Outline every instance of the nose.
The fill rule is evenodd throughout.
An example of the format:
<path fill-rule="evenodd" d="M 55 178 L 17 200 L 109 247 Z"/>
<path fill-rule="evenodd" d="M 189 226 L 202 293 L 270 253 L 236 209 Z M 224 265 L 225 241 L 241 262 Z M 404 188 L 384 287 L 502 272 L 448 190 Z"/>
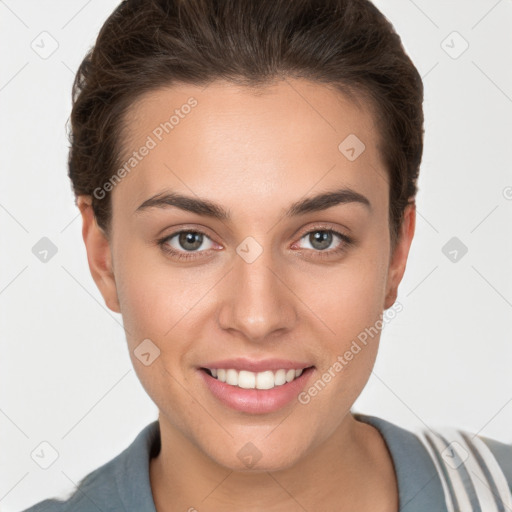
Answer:
<path fill-rule="evenodd" d="M 298 318 L 296 302 L 299 301 L 287 282 L 285 271 L 273 263 L 270 251 L 264 251 L 255 261 L 249 262 L 238 256 L 235 257 L 234 266 L 228 277 L 223 284 L 221 306 L 218 312 L 218 322 L 221 328 L 237 332 L 251 342 L 260 342 L 282 330 L 281 334 L 292 329 L 296 323 Z"/>

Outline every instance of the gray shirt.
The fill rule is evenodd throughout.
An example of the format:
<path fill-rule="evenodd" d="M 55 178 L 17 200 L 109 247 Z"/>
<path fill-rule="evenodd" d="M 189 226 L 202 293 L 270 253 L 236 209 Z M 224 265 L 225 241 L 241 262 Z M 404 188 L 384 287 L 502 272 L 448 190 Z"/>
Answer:
<path fill-rule="evenodd" d="M 474 448 L 470 437 L 459 437 L 458 445 L 450 445 L 445 437 L 440 435 L 433 439 L 432 432 L 422 441 L 418 435 L 381 418 L 352 412 L 356 419 L 372 425 L 379 430 L 389 450 L 394 466 L 398 483 L 400 512 L 449 512 L 456 509 L 465 512 L 480 512 L 507 511 L 512 503 L 512 445 L 507 444 L 480 436 L 478 440 L 486 446 L 478 445 Z M 63 501 L 54 498 L 43 500 L 23 512 L 156 512 L 149 480 L 149 460 L 160 452 L 160 437 L 159 424 L 157 419 L 145 427 L 127 448 L 111 460 L 84 477 L 73 494 Z M 490 504 L 479 495 L 477 475 L 477 470 L 489 491 L 488 499 L 494 502 Z M 466 454 L 476 466 L 471 466 L 462 454 Z M 439 448 L 440 442 L 447 443 L 444 451 Z"/>

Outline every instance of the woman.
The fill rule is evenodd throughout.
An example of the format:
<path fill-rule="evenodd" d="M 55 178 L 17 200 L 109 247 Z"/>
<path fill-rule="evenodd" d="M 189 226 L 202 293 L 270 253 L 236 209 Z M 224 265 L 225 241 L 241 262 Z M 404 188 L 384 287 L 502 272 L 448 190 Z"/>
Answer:
<path fill-rule="evenodd" d="M 399 511 L 503 510 L 512 507 L 512 446 L 462 432 L 426 432 L 420 437 L 382 419 L 350 412 L 372 372 L 384 320 L 401 309 L 396 300 L 414 233 L 417 181 L 423 148 L 423 82 L 390 23 L 368 0 L 149 1 L 122 2 L 102 28 L 95 46 L 85 58 L 75 79 L 69 173 L 83 221 L 83 234 L 91 273 L 109 309 L 122 314 L 131 359 L 140 381 L 159 409 L 159 419 L 147 426 L 124 452 L 86 477 L 67 501 L 46 500 L 27 510 L 243 511 Z"/>

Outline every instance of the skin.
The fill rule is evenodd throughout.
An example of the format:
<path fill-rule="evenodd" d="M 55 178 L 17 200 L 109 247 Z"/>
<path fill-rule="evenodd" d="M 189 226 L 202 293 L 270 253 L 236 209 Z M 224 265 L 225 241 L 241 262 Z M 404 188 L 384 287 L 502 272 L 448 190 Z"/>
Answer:
<path fill-rule="evenodd" d="M 96 224 L 88 195 L 77 198 L 83 221 L 83 235 L 91 273 L 109 309 L 122 314 L 132 363 L 145 390 L 158 407 L 162 445 L 159 455 L 151 460 L 150 481 L 158 512 L 194 509 L 211 512 L 231 510 L 302 511 L 398 511 L 397 481 L 388 449 L 376 428 L 355 420 L 349 410 L 367 382 L 376 359 L 380 332 L 307 405 L 294 401 L 272 414 L 251 414 L 234 411 L 218 401 L 201 381 L 197 368 L 207 362 L 236 355 L 260 360 L 273 357 L 312 362 L 315 367 L 309 387 L 345 352 L 364 329 L 375 324 L 383 311 L 394 304 L 414 233 L 415 213 L 414 203 L 406 209 L 398 242 L 392 251 L 389 230 L 388 205 L 389 187 L 378 146 L 380 137 L 366 103 L 357 104 L 327 86 L 300 79 L 288 79 L 258 91 L 217 80 L 206 88 L 182 84 L 145 94 L 131 108 L 124 134 L 128 154 L 143 145 L 148 135 L 192 95 L 199 103 L 112 191 L 112 229 L 110 239 Z M 233 219 L 222 221 L 174 208 L 134 211 L 144 200 L 166 189 L 214 201 L 230 211 Z M 363 194 L 371 202 L 371 210 L 358 203 L 346 203 L 295 218 L 282 217 L 291 202 L 344 186 Z M 205 231 L 206 236 L 198 250 L 178 244 L 178 236 L 166 242 L 182 253 L 196 252 L 196 260 L 180 261 L 166 254 L 156 240 L 184 229 Z M 319 245 L 307 233 L 331 229 L 353 236 L 354 242 L 340 254 L 321 259 Z M 349 161 L 337 147 L 350 134 L 356 134 L 367 148 L 355 161 Z M 150 366 L 144 366 L 132 351 L 147 337 L 162 351 Z M 237 246 L 250 235 L 264 251 L 250 264 L 236 253 Z M 236 454 L 250 440 L 263 456 L 249 469 Z M 345 243 L 334 235 L 327 250 L 331 252 Z"/>

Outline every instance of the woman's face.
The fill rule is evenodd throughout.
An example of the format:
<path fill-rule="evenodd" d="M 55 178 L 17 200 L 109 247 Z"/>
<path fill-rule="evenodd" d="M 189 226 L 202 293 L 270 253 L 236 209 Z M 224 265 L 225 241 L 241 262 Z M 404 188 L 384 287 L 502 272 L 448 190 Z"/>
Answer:
<path fill-rule="evenodd" d="M 96 280 L 109 307 L 122 313 L 132 362 L 144 388 L 160 410 L 161 428 L 178 436 L 217 463 L 236 470 L 247 469 L 247 454 L 259 469 L 274 470 L 291 466 L 341 428 L 351 407 L 368 380 L 377 353 L 381 312 L 393 304 L 414 230 L 414 216 L 407 216 L 409 228 L 394 254 L 390 252 L 388 206 L 389 184 L 378 148 L 378 134 L 370 113 L 326 86 L 296 79 L 283 81 L 260 92 L 218 81 L 205 88 L 187 85 L 158 90 L 140 98 L 127 117 L 125 167 L 112 191 L 112 238 L 103 255 L 114 269 Z M 237 368 L 236 363 L 217 363 L 227 359 L 238 359 L 239 369 L 259 370 L 239 377 L 243 386 L 272 386 L 278 369 L 309 368 L 297 380 L 262 391 L 221 383 L 202 368 Z M 148 200 L 168 194 L 190 197 L 177 203 Z M 337 198 L 321 202 L 311 198 L 339 191 Z M 277 374 L 278 384 L 287 372 Z M 230 371 L 227 380 L 238 375 Z"/>

